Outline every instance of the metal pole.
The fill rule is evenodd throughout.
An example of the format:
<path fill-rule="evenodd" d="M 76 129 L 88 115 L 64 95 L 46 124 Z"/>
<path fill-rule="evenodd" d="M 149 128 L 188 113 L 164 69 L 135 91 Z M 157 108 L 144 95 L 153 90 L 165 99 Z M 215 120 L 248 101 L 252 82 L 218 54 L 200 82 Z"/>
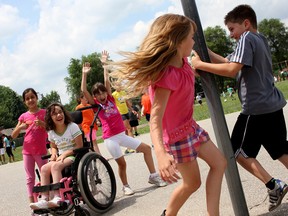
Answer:
<path fill-rule="evenodd" d="M 248 216 L 249 214 L 245 198 L 243 191 L 237 166 L 231 144 L 229 133 L 224 114 L 222 106 L 216 86 L 214 76 L 209 73 L 198 71 L 200 75 L 201 82 L 205 93 L 208 106 L 211 118 L 212 123 L 219 149 L 221 150 L 227 159 L 228 165 L 225 175 L 235 216 Z M 201 24 L 196 5 L 195 0 L 181 0 L 182 5 L 183 9 L 185 15 L 195 21 L 197 27 L 197 31 L 195 34 L 195 49 L 203 61 L 210 62 L 210 58 L 209 57 Z"/>

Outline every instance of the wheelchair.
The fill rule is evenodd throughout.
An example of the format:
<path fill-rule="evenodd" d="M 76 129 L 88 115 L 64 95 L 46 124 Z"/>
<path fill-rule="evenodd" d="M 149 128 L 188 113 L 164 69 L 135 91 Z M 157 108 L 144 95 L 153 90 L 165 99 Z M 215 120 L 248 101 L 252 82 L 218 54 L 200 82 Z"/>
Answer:
<path fill-rule="evenodd" d="M 90 142 L 87 142 L 83 133 L 82 132 L 83 144 L 83 148 L 78 149 L 74 149 L 75 159 L 71 166 L 65 168 L 62 172 L 63 177 L 59 183 L 42 186 L 38 183 L 34 186 L 33 191 L 34 200 L 37 200 L 41 192 L 48 191 L 59 190 L 61 200 L 59 203 L 60 206 L 55 208 L 41 209 L 33 210 L 34 214 L 45 215 L 64 216 L 74 214 L 74 216 L 90 216 L 90 212 L 82 205 L 85 204 L 94 212 L 99 213 L 105 213 L 112 207 L 116 194 L 116 182 L 113 170 L 108 161 L 100 155 L 94 152 L 92 141 L 92 129 L 101 107 L 97 105 L 91 105 L 70 113 L 75 124 L 80 124 L 82 121 L 82 110 L 93 108 L 97 108 L 97 112 L 95 113 L 93 121 L 90 127 Z M 45 159 L 51 156 L 47 155 L 41 158 Z M 37 175 L 40 178 L 38 171 Z"/>

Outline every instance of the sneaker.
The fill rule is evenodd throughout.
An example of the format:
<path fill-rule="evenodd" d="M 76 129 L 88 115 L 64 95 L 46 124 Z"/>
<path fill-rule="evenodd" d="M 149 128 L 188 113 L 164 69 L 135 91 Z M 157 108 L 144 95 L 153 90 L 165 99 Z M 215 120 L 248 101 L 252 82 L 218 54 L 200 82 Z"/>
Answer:
<path fill-rule="evenodd" d="M 155 174 L 157 175 L 150 175 L 149 178 L 148 183 L 153 184 L 159 187 L 162 187 L 167 186 L 167 183 L 163 180 L 162 179 L 159 175 L 160 174 Z"/>
<path fill-rule="evenodd" d="M 47 209 L 48 207 L 48 201 L 45 199 L 40 199 L 38 202 L 30 203 L 30 205 L 29 205 L 31 209 L 35 210 L 40 209 Z"/>
<path fill-rule="evenodd" d="M 286 194 L 288 192 L 288 188 L 287 184 L 280 180 L 276 179 L 275 180 L 275 188 L 272 190 L 268 189 L 269 200 L 270 204 L 269 207 L 269 211 L 272 211 L 276 209 L 281 203 L 283 198 Z"/>
<path fill-rule="evenodd" d="M 128 149 L 128 147 L 125 151 L 125 155 L 126 154 L 134 153 L 136 151 L 132 149 Z"/>
<path fill-rule="evenodd" d="M 130 187 L 128 184 L 127 186 L 123 186 L 122 190 L 124 194 L 124 195 L 129 196 L 134 194 L 134 192 Z"/>
<path fill-rule="evenodd" d="M 59 196 L 55 196 L 52 200 L 48 201 L 48 207 L 51 208 L 55 208 L 60 206 L 59 201 L 60 203 L 61 199 Z"/>

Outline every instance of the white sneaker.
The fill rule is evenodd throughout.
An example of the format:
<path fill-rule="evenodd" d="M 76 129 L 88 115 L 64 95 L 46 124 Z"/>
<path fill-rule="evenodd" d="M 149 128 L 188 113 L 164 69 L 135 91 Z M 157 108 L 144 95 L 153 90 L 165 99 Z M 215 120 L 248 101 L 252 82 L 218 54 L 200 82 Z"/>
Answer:
<path fill-rule="evenodd" d="M 134 194 L 134 191 L 130 188 L 129 184 L 128 186 L 123 186 L 122 190 L 124 194 L 124 195 L 129 196 Z"/>
<path fill-rule="evenodd" d="M 60 203 L 61 199 L 59 196 L 55 196 L 52 200 L 48 201 L 48 207 L 51 208 L 55 208 L 60 206 L 59 201 Z"/>
<path fill-rule="evenodd" d="M 163 180 L 162 179 L 159 175 L 160 174 L 156 174 L 154 175 L 150 175 L 149 178 L 148 183 L 153 184 L 159 187 L 162 187 L 167 186 L 167 183 Z"/>
<path fill-rule="evenodd" d="M 35 210 L 40 209 L 47 209 L 48 207 L 48 201 L 45 199 L 40 199 L 38 202 L 30 203 L 30 205 L 29 205 L 31 209 Z"/>

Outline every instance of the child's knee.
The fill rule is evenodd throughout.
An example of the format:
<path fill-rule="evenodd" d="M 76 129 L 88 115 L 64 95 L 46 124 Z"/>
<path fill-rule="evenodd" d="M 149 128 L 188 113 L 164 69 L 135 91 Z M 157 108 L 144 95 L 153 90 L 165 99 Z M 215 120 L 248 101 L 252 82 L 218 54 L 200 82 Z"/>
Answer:
<path fill-rule="evenodd" d="M 142 143 L 141 143 L 136 150 L 143 153 L 151 153 L 151 148 L 148 144 Z"/>

